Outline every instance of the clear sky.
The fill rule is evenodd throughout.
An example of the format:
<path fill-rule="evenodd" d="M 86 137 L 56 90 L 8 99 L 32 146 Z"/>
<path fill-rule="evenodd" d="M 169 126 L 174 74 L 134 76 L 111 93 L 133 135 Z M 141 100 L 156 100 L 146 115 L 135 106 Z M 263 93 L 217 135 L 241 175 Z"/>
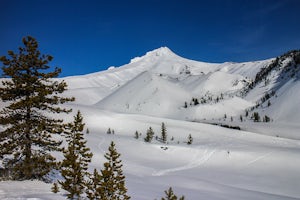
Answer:
<path fill-rule="evenodd" d="M 22 44 L 21 40 L 23 36 L 31 35 L 38 40 L 42 53 L 53 55 L 52 66 L 59 66 L 63 70 L 61 76 L 77 75 L 100 71 L 106 69 L 110 66 L 120 66 L 129 62 L 131 58 L 142 55 L 151 50 L 164 46 L 168 47 L 177 54 L 185 58 L 208 62 L 220 62 L 231 61 L 236 62 L 258 60 L 275 57 L 289 50 L 300 49 L 300 0 L 172 0 L 41 0 L 0 0 L 0 55 L 7 55 L 7 50 L 15 50 Z"/>

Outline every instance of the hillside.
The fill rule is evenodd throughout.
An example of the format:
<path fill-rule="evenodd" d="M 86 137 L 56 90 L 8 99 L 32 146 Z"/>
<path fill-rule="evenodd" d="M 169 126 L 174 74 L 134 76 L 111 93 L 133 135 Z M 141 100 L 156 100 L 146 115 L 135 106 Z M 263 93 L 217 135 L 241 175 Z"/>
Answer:
<path fill-rule="evenodd" d="M 89 170 L 100 169 L 105 160 L 103 156 L 111 141 L 115 141 L 117 149 L 121 154 L 128 191 L 133 200 L 161 199 L 163 191 L 172 186 L 176 194 L 183 195 L 189 200 L 209 199 L 214 200 L 249 200 L 300 199 L 300 141 L 300 112 L 298 104 L 300 100 L 299 65 L 299 52 L 290 52 L 277 58 L 259 61 L 240 63 L 207 63 L 190 60 L 180 57 L 167 48 L 163 47 L 147 53 L 143 56 L 132 59 L 129 64 L 118 67 L 110 67 L 108 70 L 87 75 L 62 78 L 69 84 L 69 90 L 63 95 L 76 97 L 76 101 L 66 105 L 76 113 L 79 109 L 84 117 L 84 121 L 90 133 L 85 135 L 94 156 Z M 37 181 L 9 182 L 2 181 L 0 185 L 0 199 L 65 199 L 63 191 L 55 195 L 50 192 L 51 185 Z M 156 134 L 152 143 L 144 143 L 145 131 L 151 126 Z M 162 121 L 167 125 L 167 144 L 159 142 Z M 257 112 L 262 118 L 266 115 L 271 118 L 270 122 L 256 122 L 250 117 Z M 62 115 L 65 121 L 72 121 L 72 115 Z M 187 145 L 187 139 L 190 134 L 193 138 L 192 145 Z M 138 139 L 133 138 L 136 130 L 141 134 Z M 107 134 L 108 127 L 113 129 L 115 134 Z M 52 177 L 54 181 L 62 177 L 57 175 Z M 233 127 L 237 129 L 224 128 L 224 125 Z M 62 154 L 57 154 L 58 159 L 62 159 Z"/>
<path fill-rule="evenodd" d="M 70 89 L 66 94 L 76 96 L 76 104 L 93 106 L 102 109 L 122 113 L 138 114 L 182 120 L 208 122 L 219 121 L 225 118 L 226 123 L 239 122 L 241 117 L 246 121 L 253 122 L 252 116 L 254 112 L 259 113 L 262 122 L 265 115 L 273 122 L 281 124 L 290 124 L 298 126 L 300 117 L 300 108 L 295 103 L 300 97 L 299 80 L 299 51 L 290 52 L 273 59 L 241 63 L 207 63 L 190 60 L 180 57 L 165 46 L 147 53 L 143 56 L 132 59 L 129 64 L 118 67 L 112 67 L 105 71 L 83 76 L 65 77 Z M 246 130 L 250 130 L 254 126 L 261 127 L 261 124 L 254 123 L 250 128 L 244 124 L 238 124 Z M 259 132 L 269 135 L 264 128 L 259 128 Z M 300 138 L 297 133 L 293 131 L 292 137 Z"/>

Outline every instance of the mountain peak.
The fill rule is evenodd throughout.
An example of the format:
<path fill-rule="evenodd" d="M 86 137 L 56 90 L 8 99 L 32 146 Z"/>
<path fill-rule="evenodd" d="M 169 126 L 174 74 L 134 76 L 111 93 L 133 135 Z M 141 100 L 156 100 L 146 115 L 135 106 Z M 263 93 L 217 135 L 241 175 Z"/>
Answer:
<path fill-rule="evenodd" d="M 157 56 L 167 55 L 174 54 L 168 47 L 162 47 L 158 48 L 148 52 L 147 54 L 146 52 L 146 55 L 149 54 L 147 55 L 151 54 L 155 54 Z"/>
<path fill-rule="evenodd" d="M 142 60 L 140 59 L 148 58 L 152 58 L 166 56 L 175 56 L 177 55 L 173 52 L 167 47 L 161 47 L 159 48 L 158 48 L 148 52 L 144 55 L 140 57 L 136 57 L 132 59 L 131 59 L 130 63 L 132 63 Z"/>

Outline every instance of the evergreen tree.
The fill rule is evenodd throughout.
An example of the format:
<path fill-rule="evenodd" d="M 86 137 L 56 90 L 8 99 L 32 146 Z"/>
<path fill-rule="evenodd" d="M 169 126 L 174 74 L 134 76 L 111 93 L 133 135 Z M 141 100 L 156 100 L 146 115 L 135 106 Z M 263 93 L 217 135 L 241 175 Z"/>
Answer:
<path fill-rule="evenodd" d="M 247 109 L 245 112 L 245 116 L 248 117 L 249 113 Z"/>
<path fill-rule="evenodd" d="M 11 174 L 13 179 L 23 180 L 36 178 L 41 179 L 54 168 L 56 164 L 55 159 L 49 152 L 59 150 L 60 141 L 53 139 L 53 135 L 63 132 L 63 120 L 50 118 L 48 113 L 67 113 L 72 110 L 63 109 L 59 105 L 75 99 L 73 98 L 65 98 L 60 96 L 67 88 L 67 84 L 63 81 L 60 82 L 53 79 L 59 75 L 62 69 L 58 68 L 51 72 L 49 71 L 50 67 L 48 63 L 54 58 L 49 55 L 42 55 L 38 49 L 38 42 L 33 38 L 29 36 L 22 39 L 25 47 L 20 47 L 18 54 L 12 51 L 8 51 L 9 58 L 2 56 L 0 60 L 3 64 L 2 69 L 4 79 L 0 87 L 0 97 L 3 102 L 7 102 L 7 106 L 0 111 L 0 125 L 3 125 L 4 129 L 0 134 L 0 158 L 6 156 L 7 160 L 3 161 L 4 166 Z"/>
<path fill-rule="evenodd" d="M 184 104 L 184 108 L 187 108 L 188 106 L 186 101 Z"/>
<path fill-rule="evenodd" d="M 192 144 L 193 140 L 192 136 L 190 135 L 192 134 L 189 134 L 187 144 L 190 145 Z"/>
<path fill-rule="evenodd" d="M 52 192 L 54 193 L 58 193 L 59 192 L 59 188 L 57 183 L 54 183 L 51 189 Z"/>
<path fill-rule="evenodd" d="M 104 192 L 100 184 L 101 184 L 102 177 L 96 169 L 94 169 L 94 171 L 93 175 L 90 176 L 90 179 L 87 184 L 87 188 L 86 192 L 88 199 L 101 199 L 102 195 Z"/>
<path fill-rule="evenodd" d="M 139 134 L 137 130 L 135 133 L 135 134 L 134 138 L 137 139 L 139 139 Z"/>
<path fill-rule="evenodd" d="M 161 200 L 184 200 L 185 199 L 184 196 L 183 196 L 178 199 L 178 198 L 174 193 L 172 187 L 171 187 L 166 191 L 164 191 L 166 196 L 164 197 L 166 198 L 161 198 Z"/>
<path fill-rule="evenodd" d="M 111 134 L 112 132 L 110 128 L 108 128 L 107 133 L 107 134 Z"/>
<path fill-rule="evenodd" d="M 195 106 L 199 104 L 198 99 L 196 97 L 194 100 L 194 104 Z"/>
<path fill-rule="evenodd" d="M 114 142 L 111 142 L 107 153 L 104 155 L 107 160 L 108 161 L 104 163 L 104 168 L 101 172 L 101 180 L 99 188 L 101 191 L 101 198 L 99 199 L 106 200 L 127 200 L 131 198 L 126 194 L 127 190 L 125 186 L 125 176 L 123 175 L 122 168 L 122 161 L 118 158 L 120 158 L 120 154 L 116 150 Z"/>
<path fill-rule="evenodd" d="M 149 144 L 152 140 L 154 135 L 154 133 L 151 127 L 149 127 L 148 131 L 147 129 L 146 137 L 144 139 L 145 142 L 149 142 Z"/>
<path fill-rule="evenodd" d="M 254 112 L 252 116 L 252 117 L 255 123 L 256 122 L 260 122 L 260 117 L 258 112 Z"/>
<path fill-rule="evenodd" d="M 67 149 L 64 150 L 64 159 L 61 165 L 61 174 L 64 178 L 64 180 L 59 182 L 63 189 L 69 193 L 67 195 L 68 199 L 80 199 L 82 193 L 84 192 L 86 184 L 85 183 L 85 178 L 88 174 L 87 169 L 88 169 L 88 165 L 91 161 L 92 153 L 90 153 L 90 149 L 86 146 L 87 141 L 84 138 L 83 132 L 84 126 L 83 119 L 80 112 L 78 111 L 75 117 L 73 122 L 68 124 L 67 129 L 65 132 L 68 145 Z"/>
<path fill-rule="evenodd" d="M 271 105 L 271 103 L 269 99 L 267 106 L 270 107 Z"/>
<path fill-rule="evenodd" d="M 263 119 L 263 122 L 270 122 L 270 116 L 269 118 L 266 114 Z"/>
<path fill-rule="evenodd" d="M 167 138 L 167 134 L 166 127 L 164 123 L 162 123 L 161 128 L 161 138 L 164 144 L 165 142 L 166 144 Z"/>

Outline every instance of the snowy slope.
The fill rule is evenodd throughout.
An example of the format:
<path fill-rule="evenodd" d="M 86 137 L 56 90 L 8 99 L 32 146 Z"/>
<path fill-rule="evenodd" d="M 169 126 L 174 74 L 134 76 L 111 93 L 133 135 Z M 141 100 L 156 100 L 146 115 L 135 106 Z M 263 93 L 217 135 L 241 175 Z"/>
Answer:
<path fill-rule="evenodd" d="M 163 191 L 172 186 L 176 195 L 185 195 L 187 200 L 211 199 L 209 200 L 300 199 L 300 134 L 300 112 L 298 104 L 300 100 L 299 65 L 292 62 L 290 71 L 287 65 L 292 59 L 288 56 L 281 60 L 281 64 L 269 70 L 251 89 L 249 85 L 257 79 L 257 75 L 273 63 L 276 59 L 241 63 L 207 63 L 189 60 L 177 55 L 167 48 L 163 47 L 147 53 L 143 56 L 132 59 L 130 63 L 123 66 L 111 68 L 105 71 L 87 75 L 62 78 L 70 85 L 65 96 L 75 96 L 77 100 L 65 106 L 73 108 L 73 114 L 80 110 L 90 134 L 85 135 L 94 157 L 89 170 L 100 169 L 105 160 L 103 156 L 111 141 L 115 141 L 123 161 L 128 191 L 133 200 L 142 200 L 159 199 L 164 195 Z M 58 194 L 50 193 L 51 184 L 47 184 L 36 181 L 2 181 L 0 185 L 0 199 L 24 199 L 28 200 L 39 199 L 65 199 L 63 190 Z M 160 129 L 163 121 L 167 128 L 168 144 L 163 144 L 156 140 L 149 144 L 144 142 L 146 130 L 151 126 L 155 132 L 155 136 L 160 137 Z M 270 116 L 273 121 L 269 123 L 255 123 L 245 116 L 245 109 L 249 109 L 250 114 L 254 112 Z M 235 130 L 212 125 L 206 123 L 218 123 L 241 127 L 242 130 Z M 266 101 L 261 103 L 261 98 L 273 91 L 277 92 Z M 193 144 L 187 146 L 186 142 L 189 134 L 193 136 Z M 138 140 L 133 138 L 135 130 L 142 134 Z M 105 134 L 108 128 L 114 129 L 115 135 Z M 72 121 L 72 115 L 64 116 L 65 121 Z M 194 98 L 204 102 L 194 105 Z M 57 154 L 58 159 L 62 159 L 61 154 Z M 244 121 L 240 121 L 241 114 Z M 269 99 L 271 104 L 267 105 Z"/>

